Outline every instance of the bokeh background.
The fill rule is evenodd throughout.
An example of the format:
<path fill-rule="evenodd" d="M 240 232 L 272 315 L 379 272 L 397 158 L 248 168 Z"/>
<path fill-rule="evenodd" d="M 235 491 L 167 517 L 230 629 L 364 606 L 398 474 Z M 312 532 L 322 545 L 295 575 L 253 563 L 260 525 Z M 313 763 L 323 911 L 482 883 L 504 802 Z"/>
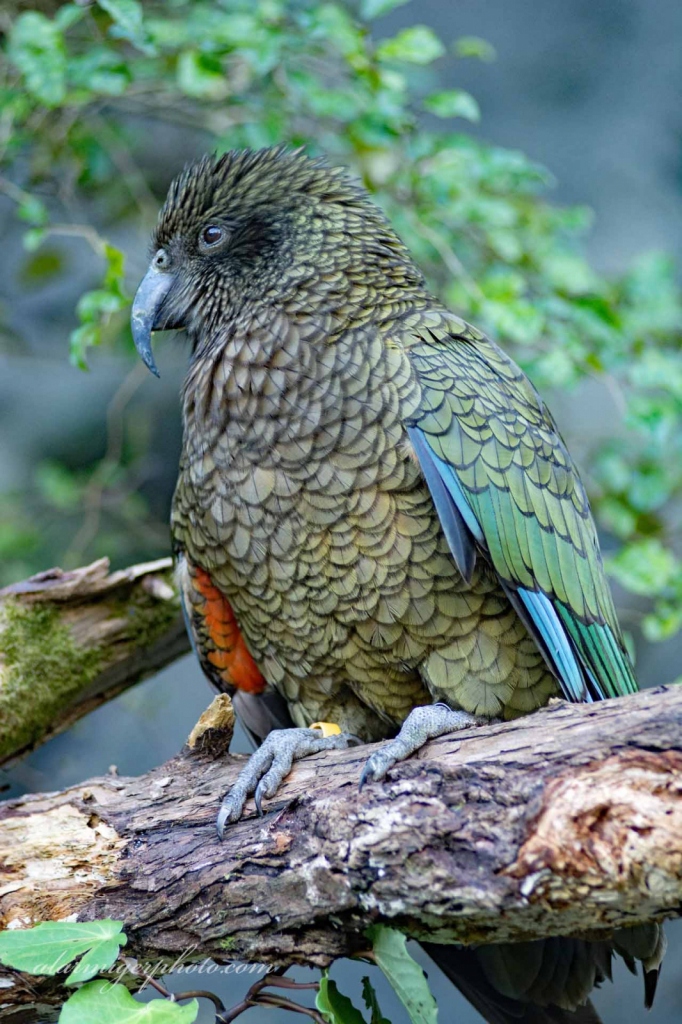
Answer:
<path fill-rule="evenodd" d="M 115 566 L 168 553 L 167 521 L 180 444 L 178 393 L 186 361 L 181 340 L 163 336 L 156 348 L 161 380 L 153 380 L 133 359 L 126 304 L 146 264 L 149 232 L 170 180 L 186 161 L 210 149 L 303 141 L 360 172 L 414 249 L 436 288 L 460 311 L 495 333 L 545 392 L 590 489 L 621 615 L 643 686 L 676 681 L 681 675 L 682 573 L 678 559 L 682 508 L 682 363 L 678 269 L 682 221 L 681 6 L 673 0 L 572 0 L 509 4 L 503 0 L 390 4 L 390 0 L 332 4 L 257 2 L 40 5 L 8 2 L 0 12 L 0 468 L 0 584 L 54 565 L 71 566 L 108 554 Z M 122 774 L 140 774 L 175 753 L 211 696 L 197 667 L 189 657 L 117 699 L 0 776 L 9 793 L 60 788 L 117 765 Z M 594 999 L 607 1024 L 682 1021 L 682 927 L 673 922 L 657 1003 L 648 1017 L 641 1005 L 640 982 L 622 970 Z M 425 965 L 444 1020 L 472 1024 L 480 1019 L 417 950 Z M 359 1006 L 361 967 L 338 963 L 331 974 Z M 232 975 L 210 981 L 228 1005 L 238 1001 L 248 983 Z M 404 1010 L 373 970 L 384 1014 L 396 1024 L 405 1020 Z M 273 1024 L 294 1018 L 268 1010 Z"/>

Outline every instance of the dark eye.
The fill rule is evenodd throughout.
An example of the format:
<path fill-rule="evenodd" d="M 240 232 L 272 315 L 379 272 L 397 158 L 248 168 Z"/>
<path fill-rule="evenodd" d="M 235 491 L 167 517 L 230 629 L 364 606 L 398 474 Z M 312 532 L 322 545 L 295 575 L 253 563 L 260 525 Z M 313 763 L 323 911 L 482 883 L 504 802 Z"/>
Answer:
<path fill-rule="evenodd" d="M 204 244 L 208 246 L 212 246 L 223 240 L 224 236 L 224 229 L 214 225 L 210 225 L 203 230 L 201 238 Z"/>

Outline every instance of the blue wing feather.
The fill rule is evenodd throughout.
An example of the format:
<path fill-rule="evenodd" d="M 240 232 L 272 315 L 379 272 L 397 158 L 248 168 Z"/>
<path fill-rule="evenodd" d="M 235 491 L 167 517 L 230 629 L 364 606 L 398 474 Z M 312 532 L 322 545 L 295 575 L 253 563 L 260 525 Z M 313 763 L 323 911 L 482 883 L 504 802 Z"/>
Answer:
<path fill-rule="evenodd" d="M 476 545 L 485 552 L 487 547 L 482 529 L 466 498 L 452 467 L 436 455 L 423 437 L 422 431 L 417 426 L 407 426 L 407 431 L 431 494 L 448 543 L 458 568 L 466 580 L 470 583 L 475 563 Z M 542 591 L 535 592 L 522 587 L 505 586 L 505 590 L 535 638 L 557 678 L 566 697 L 573 702 L 592 702 L 593 697 L 588 686 L 582 659 L 578 659 L 572 642 L 551 600 Z M 605 695 L 594 679 L 593 673 L 589 673 L 589 680 L 596 696 L 602 699 Z"/>
<path fill-rule="evenodd" d="M 473 516 L 465 504 L 466 516 L 462 510 L 462 506 L 453 493 L 443 472 L 441 467 L 436 465 L 437 457 L 431 453 L 420 431 L 416 428 L 407 426 L 407 430 L 432 497 L 444 532 L 457 567 L 466 581 L 470 584 L 475 564 L 476 550 L 471 534 L 477 535 L 468 521 Z M 483 541 L 483 536 L 479 528 L 476 540 Z M 474 516 L 472 525 L 477 526 Z"/>

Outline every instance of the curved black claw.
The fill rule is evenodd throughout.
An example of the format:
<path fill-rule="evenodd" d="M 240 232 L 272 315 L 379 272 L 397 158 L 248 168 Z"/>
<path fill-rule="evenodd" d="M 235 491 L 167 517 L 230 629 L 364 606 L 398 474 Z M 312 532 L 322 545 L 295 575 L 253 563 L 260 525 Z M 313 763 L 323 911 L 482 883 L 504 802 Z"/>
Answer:
<path fill-rule="evenodd" d="M 445 703 L 418 707 L 412 710 L 405 720 L 397 737 L 370 755 L 361 774 L 359 785 L 359 791 L 369 782 L 381 781 L 394 765 L 405 759 L 425 744 L 429 739 L 465 728 L 474 724 L 480 724 L 483 720 L 464 711 L 451 709 Z"/>
<path fill-rule="evenodd" d="M 326 749 L 344 749 L 360 741 L 356 737 L 341 733 L 326 737 L 318 729 L 290 728 L 272 731 L 251 757 L 232 788 L 222 801 L 217 820 L 218 835 L 222 839 L 226 825 L 235 822 L 240 818 L 248 796 L 255 793 L 255 803 L 258 814 L 263 815 L 262 803 L 263 797 L 273 797 L 295 760 Z"/>

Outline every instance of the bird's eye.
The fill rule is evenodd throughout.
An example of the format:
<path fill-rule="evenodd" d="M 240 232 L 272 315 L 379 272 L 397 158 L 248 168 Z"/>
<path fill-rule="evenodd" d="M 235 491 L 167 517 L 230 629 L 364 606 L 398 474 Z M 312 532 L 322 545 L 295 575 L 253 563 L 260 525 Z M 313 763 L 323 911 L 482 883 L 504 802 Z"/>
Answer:
<path fill-rule="evenodd" d="M 201 239 L 206 246 L 213 246 L 223 240 L 225 232 L 223 228 L 214 225 L 210 225 L 202 231 Z"/>

